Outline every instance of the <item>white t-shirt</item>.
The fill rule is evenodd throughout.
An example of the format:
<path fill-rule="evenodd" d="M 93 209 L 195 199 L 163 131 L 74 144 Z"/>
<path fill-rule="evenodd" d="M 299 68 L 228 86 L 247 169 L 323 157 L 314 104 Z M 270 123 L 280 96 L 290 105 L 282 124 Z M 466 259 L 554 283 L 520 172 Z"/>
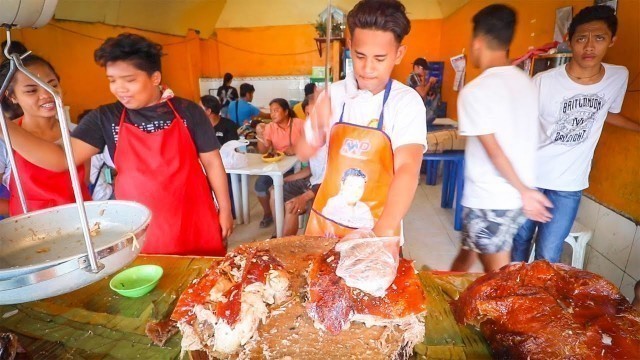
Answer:
<path fill-rule="evenodd" d="M 602 131 L 604 122 L 609 112 L 620 113 L 628 81 L 628 71 L 625 67 L 603 63 L 605 74 L 602 80 L 596 84 L 588 85 L 580 85 L 571 80 L 566 72 L 565 65 L 536 75 L 533 80 L 538 89 L 540 99 L 539 116 L 541 127 L 541 137 L 538 153 L 537 176 L 536 187 L 561 191 L 578 191 L 589 187 L 588 179 L 594 151 Z"/>
<path fill-rule="evenodd" d="M 462 89 L 458 102 L 459 130 L 461 135 L 468 136 L 465 152 L 465 184 L 462 205 L 471 208 L 501 210 L 521 208 L 522 204 L 520 194 L 499 172 L 494 166 L 477 136 L 480 135 L 493 134 L 521 181 L 527 186 L 534 187 L 535 169 L 535 154 L 538 143 L 538 102 L 536 90 L 530 78 L 519 68 L 512 66 L 502 66 L 488 69 Z"/>
<path fill-rule="evenodd" d="M 310 184 L 313 185 L 321 184 L 324 178 L 326 168 L 327 158 L 327 146 L 325 145 L 320 148 L 309 160 L 309 164 L 311 172 L 311 176 L 309 180 Z"/>
<path fill-rule="evenodd" d="M 105 147 L 102 153 L 92 156 L 91 161 L 90 178 L 91 184 L 95 181 L 92 199 L 96 201 L 106 200 L 110 199 L 113 193 L 113 186 L 107 182 L 104 170 L 103 164 L 109 165 L 112 162 L 107 147 Z"/>
<path fill-rule="evenodd" d="M 393 80 L 389 96 L 384 108 L 384 119 L 383 130 L 391 140 L 393 151 L 402 145 L 413 144 L 423 145 L 425 152 L 427 148 L 426 135 L 426 114 L 423 100 L 415 90 L 397 81 Z M 344 105 L 344 111 L 343 122 L 364 126 L 369 126 L 373 123 L 377 124 L 382 108 L 384 91 L 374 95 L 368 90 L 358 90 L 355 78 L 353 73 L 344 80 L 331 84 L 332 124 L 338 122 Z"/>

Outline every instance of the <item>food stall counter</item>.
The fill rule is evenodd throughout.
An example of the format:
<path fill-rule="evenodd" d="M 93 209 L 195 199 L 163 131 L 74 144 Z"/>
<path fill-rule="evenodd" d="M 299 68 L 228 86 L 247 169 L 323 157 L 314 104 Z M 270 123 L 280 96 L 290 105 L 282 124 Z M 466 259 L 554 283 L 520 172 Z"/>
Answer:
<path fill-rule="evenodd" d="M 144 332 L 148 321 L 168 319 L 180 295 L 193 279 L 199 278 L 218 258 L 167 256 L 139 256 L 129 267 L 146 264 L 160 265 L 165 271 L 156 288 L 148 294 L 138 298 L 125 298 L 109 288 L 110 276 L 86 287 L 67 294 L 35 302 L 0 307 L 0 332 L 10 332 L 18 335 L 20 345 L 26 349 L 29 356 L 36 359 L 179 359 L 181 335 L 176 333 L 163 347 L 155 346 Z M 450 297 L 472 282 L 479 275 L 441 273 L 422 270 L 419 275 L 427 297 L 428 314 L 426 320 L 427 331 L 424 341 L 416 346 L 417 358 L 422 359 L 490 359 L 488 347 L 477 331 L 456 324 L 448 304 Z M 201 358 L 202 354 L 193 353 L 189 356 L 194 359 Z"/>

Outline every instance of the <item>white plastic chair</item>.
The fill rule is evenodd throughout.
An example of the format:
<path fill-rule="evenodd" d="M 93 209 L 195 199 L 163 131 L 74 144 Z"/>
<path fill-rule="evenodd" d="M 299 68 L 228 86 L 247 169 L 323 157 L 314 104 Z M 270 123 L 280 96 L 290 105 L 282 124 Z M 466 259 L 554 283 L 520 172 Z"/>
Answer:
<path fill-rule="evenodd" d="M 586 247 L 592 236 L 592 231 L 575 221 L 569 235 L 563 240 L 572 247 L 572 257 L 571 266 L 576 268 L 583 269 L 585 259 Z M 533 244 L 529 261 L 530 262 L 534 261 L 535 253 L 535 244 Z"/>

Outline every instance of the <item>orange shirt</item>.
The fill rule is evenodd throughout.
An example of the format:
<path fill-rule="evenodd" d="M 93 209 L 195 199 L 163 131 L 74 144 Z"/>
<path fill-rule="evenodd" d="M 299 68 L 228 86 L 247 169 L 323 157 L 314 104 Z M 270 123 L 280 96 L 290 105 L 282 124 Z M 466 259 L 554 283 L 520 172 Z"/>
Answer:
<path fill-rule="evenodd" d="M 271 141 L 273 148 L 277 151 L 284 151 L 289 147 L 296 144 L 298 140 L 303 134 L 303 120 L 297 118 L 293 118 L 290 127 L 289 125 L 283 128 L 273 122 L 266 125 L 264 132 L 264 139 L 267 141 Z"/>

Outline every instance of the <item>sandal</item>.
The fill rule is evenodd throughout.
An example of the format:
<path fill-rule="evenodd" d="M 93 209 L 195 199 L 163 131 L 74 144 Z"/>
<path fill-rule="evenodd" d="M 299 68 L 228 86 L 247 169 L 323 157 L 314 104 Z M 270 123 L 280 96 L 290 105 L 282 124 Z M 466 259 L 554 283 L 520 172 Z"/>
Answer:
<path fill-rule="evenodd" d="M 262 228 L 266 228 L 273 224 L 273 218 L 271 217 L 264 217 L 260 222 L 259 227 Z"/>

